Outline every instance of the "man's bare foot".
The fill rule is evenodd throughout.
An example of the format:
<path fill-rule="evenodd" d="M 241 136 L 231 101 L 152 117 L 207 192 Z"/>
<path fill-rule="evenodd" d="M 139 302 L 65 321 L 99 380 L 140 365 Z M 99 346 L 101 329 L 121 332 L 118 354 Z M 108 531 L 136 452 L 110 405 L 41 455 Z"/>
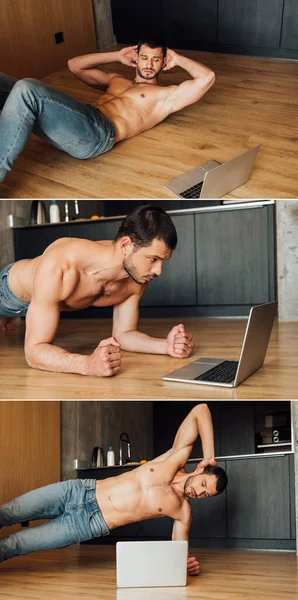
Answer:
<path fill-rule="evenodd" d="M 14 329 L 15 323 L 15 319 L 13 318 L 6 318 L 4 319 L 0 319 L 0 329 L 3 331 L 10 331 Z"/>

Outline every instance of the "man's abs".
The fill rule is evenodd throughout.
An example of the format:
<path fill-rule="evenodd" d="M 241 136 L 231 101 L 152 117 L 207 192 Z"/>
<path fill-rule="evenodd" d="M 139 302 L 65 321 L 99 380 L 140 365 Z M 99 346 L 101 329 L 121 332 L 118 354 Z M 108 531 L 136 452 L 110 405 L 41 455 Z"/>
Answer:
<path fill-rule="evenodd" d="M 93 104 L 113 122 L 116 130 L 116 142 L 136 135 L 155 126 L 167 117 L 169 113 L 166 101 L 171 90 L 167 87 L 151 86 L 147 84 L 139 84 L 129 88 L 120 95 L 114 95 L 110 92 L 105 94 Z"/>

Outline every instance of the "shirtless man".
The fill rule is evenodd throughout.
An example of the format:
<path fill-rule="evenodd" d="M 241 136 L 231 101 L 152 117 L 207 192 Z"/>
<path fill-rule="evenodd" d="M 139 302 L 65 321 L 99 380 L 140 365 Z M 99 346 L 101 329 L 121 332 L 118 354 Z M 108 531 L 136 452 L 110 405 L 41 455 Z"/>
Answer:
<path fill-rule="evenodd" d="M 227 477 L 223 469 L 217 467 L 214 455 L 214 441 L 211 415 L 207 404 L 200 404 L 192 409 L 179 428 L 172 447 L 168 452 L 141 466 L 120 475 L 102 480 L 75 480 L 54 484 L 28 493 L 5 505 L 0 506 L 0 526 L 8 526 L 15 523 L 43 518 L 54 519 L 48 523 L 39 527 L 27 529 L 0 540 L 0 562 L 18 555 L 40 550 L 57 548 L 109 534 L 110 530 L 123 525 L 148 519 L 169 516 L 174 520 L 172 535 L 172 540 L 188 540 L 191 521 L 191 510 L 190 499 L 214 496 L 223 492 L 227 484 Z M 192 473 L 185 473 L 185 465 L 191 453 L 193 445 L 199 435 L 202 440 L 203 458 Z M 194 557 L 188 557 L 188 574 L 197 575 L 200 569 L 198 560 Z"/>
<path fill-rule="evenodd" d="M 208 67 L 166 48 L 162 38 L 150 38 L 144 37 L 137 46 L 124 48 L 119 51 L 98 53 L 72 58 L 68 63 L 69 69 L 83 81 L 91 86 L 107 92 L 91 105 L 85 104 L 34 79 L 17 80 L 4 74 L 0 74 L 0 110 L 3 109 L 0 119 L 0 182 L 4 180 L 7 173 L 26 144 L 32 132 L 46 140 L 56 147 L 79 159 L 85 159 L 97 156 L 111 149 L 115 143 L 138 134 L 157 125 L 169 115 L 199 100 L 214 83 L 215 75 Z M 168 70 L 178 65 L 193 77 L 178 85 L 158 86 L 158 74 L 163 70 Z M 104 72 L 100 66 L 117 62 L 136 68 L 135 80 L 130 80 L 114 72 Z"/>
<path fill-rule="evenodd" d="M 192 335 L 185 330 L 182 324 L 173 327 L 166 339 L 154 338 L 138 331 L 139 303 L 150 281 L 161 274 L 163 262 L 170 258 L 177 242 L 176 230 L 170 216 L 159 207 L 141 205 L 125 218 L 114 241 L 108 240 L 97 242 L 73 238 L 61 238 L 50 245 L 42 255 L 30 260 L 22 260 L 6 267 L 0 273 L 0 317 L 3 329 L 11 327 L 11 320 L 17 316 L 26 316 L 25 357 L 30 367 L 44 370 L 93 376 L 113 376 L 121 370 L 121 349 L 126 351 L 169 355 L 178 358 L 189 357 L 193 346 Z M 114 305 L 112 337 L 101 342 L 90 356 L 71 353 L 53 344 L 58 327 L 61 312 L 82 309 L 89 306 L 104 307 Z"/>

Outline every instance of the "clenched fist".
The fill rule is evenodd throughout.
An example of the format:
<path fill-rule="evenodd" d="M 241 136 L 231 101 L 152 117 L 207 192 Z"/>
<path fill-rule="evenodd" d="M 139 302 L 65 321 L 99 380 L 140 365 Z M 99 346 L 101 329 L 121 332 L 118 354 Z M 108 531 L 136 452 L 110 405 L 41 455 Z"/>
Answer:
<path fill-rule="evenodd" d="M 101 341 L 97 347 L 88 359 L 86 375 L 93 376 L 109 377 L 116 375 L 120 371 L 121 361 L 120 345 L 114 337 L 109 338 Z"/>
<path fill-rule="evenodd" d="M 171 356 L 177 358 L 183 358 L 188 357 L 191 353 L 193 346 L 193 340 L 192 336 L 189 332 L 185 331 L 183 323 L 173 327 L 167 337 L 166 344 L 166 352 Z"/>
<path fill-rule="evenodd" d="M 198 575 L 200 572 L 200 564 L 196 557 L 188 557 L 187 564 L 187 569 L 188 575 Z"/>

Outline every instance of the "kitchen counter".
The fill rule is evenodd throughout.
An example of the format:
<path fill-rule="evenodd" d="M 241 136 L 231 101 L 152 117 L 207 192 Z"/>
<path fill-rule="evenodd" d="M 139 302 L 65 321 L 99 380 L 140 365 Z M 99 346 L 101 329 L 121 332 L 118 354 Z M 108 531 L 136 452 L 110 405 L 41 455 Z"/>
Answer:
<path fill-rule="evenodd" d="M 211 206 L 210 207 L 206 206 L 194 208 L 171 210 L 167 211 L 169 214 L 174 215 L 191 214 L 211 212 L 225 212 L 238 209 L 246 209 L 249 207 L 254 207 L 252 208 L 267 206 L 265 205 L 275 204 L 275 200 L 268 200 L 260 201 L 237 201 L 221 205 Z M 24 229 L 40 227 L 48 227 L 66 225 L 76 225 L 82 223 L 96 223 L 108 221 L 113 221 L 125 218 L 126 215 L 109 216 L 108 218 L 103 216 L 98 219 L 82 219 L 70 221 L 62 221 L 58 223 L 49 223 L 30 225 L 11 225 L 11 229 Z"/>

